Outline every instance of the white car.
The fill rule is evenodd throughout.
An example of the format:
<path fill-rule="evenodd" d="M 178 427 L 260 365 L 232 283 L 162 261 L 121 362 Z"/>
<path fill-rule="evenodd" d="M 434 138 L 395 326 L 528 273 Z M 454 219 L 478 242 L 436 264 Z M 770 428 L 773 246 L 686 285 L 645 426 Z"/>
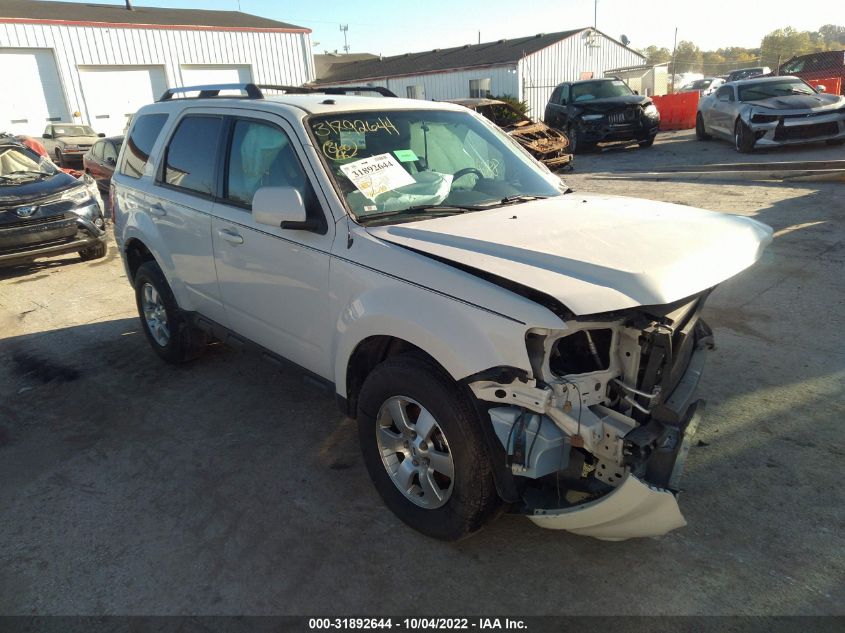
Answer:
<path fill-rule="evenodd" d="M 699 315 L 712 288 L 753 264 L 771 239 L 771 229 L 755 220 L 664 203 L 572 191 L 504 133 L 478 114 L 449 103 L 317 93 L 270 96 L 248 83 L 245 97 L 216 97 L 222 87 L 174 89 L 135 115 L 114 176 L 115 234 L 150 345 L 165 360 L 179 363 L 196 357 L 211 337 L 284 359 L 332 387 L 343 413 L 357 419 L 365 465 L 386 505 L 411 527 L 440 539 L 459 539 L 481 528 L 507 503 L 539 525 L 606 539 L 659 535 L 685 524 L 675 499 L 684 458 L 703 407 L 693 394 L 713 335 Z M 313 431 L 315 439 L 332 432 L 332 419 Z"/>

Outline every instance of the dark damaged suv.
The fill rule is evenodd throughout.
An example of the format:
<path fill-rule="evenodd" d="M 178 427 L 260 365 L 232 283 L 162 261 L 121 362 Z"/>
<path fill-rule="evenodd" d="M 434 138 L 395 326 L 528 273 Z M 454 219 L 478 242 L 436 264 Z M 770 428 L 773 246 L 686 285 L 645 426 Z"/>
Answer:
<path fill-rule="evenodd" d="M 10 136 L 0 135 L 0 265 L 17 264 L 44 257 L 77 251 L 84 261 L 104 257 L 107 250 L 102 205 L 93 180 L 81 181 L 60 170 L 47 159 L 40 156 Z"/>
<path fill-rule="evenodd" d="M 642 147 L 651 147 L 659 127 L 660 117 L 657 109 L 649 98 L 635 94 L 623 80 L 611 78 L 562 83 L 555 88 L 546 107 L 544 121 L 547 125 L 562 130 L 570 139 L 570 150 L 574 153 L 586 151 L 593 148 L 599 143 L 625 143 L 636 142 Z"/>

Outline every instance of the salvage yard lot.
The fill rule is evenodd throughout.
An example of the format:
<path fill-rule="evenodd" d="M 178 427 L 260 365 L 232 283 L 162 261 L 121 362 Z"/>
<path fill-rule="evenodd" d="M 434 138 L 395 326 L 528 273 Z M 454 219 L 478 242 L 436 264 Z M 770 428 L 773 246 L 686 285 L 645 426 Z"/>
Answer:
<path fill-rule="evenodd" d="M 719 287 L 704 311 L 718 338 L 700 389 L 709 406 L 687 464 L 680 505 L 690 525 L 661 538 L 612 543 L 537 528 L 524 518 L 507 515 L 473 538 L 455 545 L 429 540 L 406 527 L 385 508 L 368 479 L 359 454 L 354 424 L 339 415 L 331 395 L 248 354 L 217 345 L 191 366 L 167 367 L 152 353 L 141 331 L 132 293 L 113 245 L 107 259 L 85 264 L 72 255 L 0 272 L 0 548 L 0 612 L 8 614 L 276 614 L 512 614 L 845 614 L 845 496 L 841 482 L 845 400 L 845 200 L 843 184 L 815 183 L 610 180 L 608 172 L 738 160 L 729 143 L 696 143 L 690 132 L 660 135 L 654 147 L 579 156 L 567 182 L 576 189 L 648 198 L 753 216 L 775 228 L 775 242 L 756 266 Z M 742 156 L 742 161 L 842 159 L 844 149 L 819 146 Z"/>

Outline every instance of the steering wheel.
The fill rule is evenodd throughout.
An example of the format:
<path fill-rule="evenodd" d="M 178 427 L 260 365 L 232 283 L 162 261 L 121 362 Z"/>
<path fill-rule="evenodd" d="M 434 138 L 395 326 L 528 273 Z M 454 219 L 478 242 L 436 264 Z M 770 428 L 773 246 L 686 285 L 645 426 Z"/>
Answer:
<path fill-rule="evenodd" d="M 473 167 L 466 167 L 468 168 L 463 168 L 454 173 L 452 183 L 465 176 L 471 174 L 476 174 L 480 179 L 484 179 L 484 175 L 477 169 Z"/>

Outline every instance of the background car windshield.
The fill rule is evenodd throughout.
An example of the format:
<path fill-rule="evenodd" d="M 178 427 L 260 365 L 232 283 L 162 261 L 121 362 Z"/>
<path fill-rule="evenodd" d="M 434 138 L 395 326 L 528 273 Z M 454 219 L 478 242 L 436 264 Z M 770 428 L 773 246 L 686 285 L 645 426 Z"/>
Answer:
<path fill-rule="evenodd" d="M 713 80 L 711 79 L 700 80 L 694 81 L 688 84 L 681 89 L 683 90 L 700 90 L 705 89 L 709 87 Z"/>
<path fill-rule="evenodd" d="M 575 84 L 571 86 L 572 102 L 579 102 L 589 100 L 611 98 L 634 94 L 624 81 L 618 80 L 611 80 L 609 81 L 599 81 Z"/>
<path fill-rule="evenodd" d="M 739 87 L 739 97 L 740 101 L 751 101 L 798 94 L 811 95 L 816 93 L 810 86 L 799 80 L 792 79 L 782 81 L 753 83 L 748 85 Z"/>
<path fill-rule="evenodd" d="M 50 162 L 27 149 L 15 147 L 8 147 L 4 148 L 0 148 L 0 178 L 4 179 L 30 176 L 34 173 L 42 173 L 46 175 L 51 175 L 55 174 L 57 170 Z M 0 184 L 9 184 L 6 182 L 0 182 Z"/>
<path fill-rule="evenodd" d="M 559 178 L 537 163 L 506 135 L 476 116 L 463 112 L 423 110 L 350 112 L 310 118 L 309 124 L 317 146 L 352 213 L 359 218 L 378 213 L 397 212 L 420 206 L 479 205 L 494 203 L 511 196 L 559 196 L 564 188 Z"/>
<path fill-rule="evenodd" d="M 96 136 L 96 133 L 88 126 L 75 125 L 73 126 L 53 126 L 53 132 L 54 136 Z"/>

